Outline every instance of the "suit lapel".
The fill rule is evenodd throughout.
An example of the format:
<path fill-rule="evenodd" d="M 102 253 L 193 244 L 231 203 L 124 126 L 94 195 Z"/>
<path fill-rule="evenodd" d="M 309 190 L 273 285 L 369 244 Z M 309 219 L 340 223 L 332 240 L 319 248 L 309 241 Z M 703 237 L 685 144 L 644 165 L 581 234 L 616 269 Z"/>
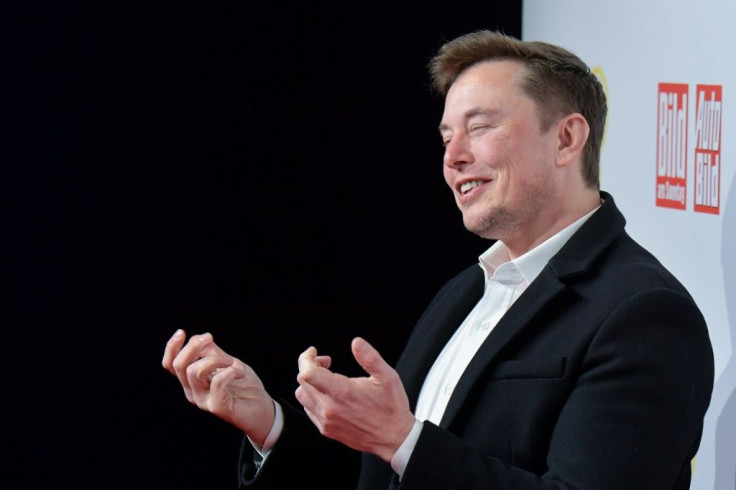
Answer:
<path fill-rule="evenodd" d="M 477 265 L 467 269 L 440 292 L 417 323 L 397 364 L 396 369 L 401 378 L 413 409 L 427 373 L 449 339 L 482 296 L 484 282 L 482 269 Z"/>
<path fill-rule="evenodd" d="M 465 370 L 458 383 L 449 402 L 440 425 L 445 428 L 450 425 L 464 405 L 474 386 L 484 372 L 492 366 L 507 345 L 524 330 L 539 311 L 552 301 L 566 289 L 564 282 L 567 277 L 583 274 L 605 251 L 611 243 L 624 233 L 625 220 L 616 207 L 612 197 L 605 193 L 600 193 L 605 203 L 570 239 L 554 257 L 502 318 L 484 342 Z"/>
<path fill-rule="evenodd" d="M 440 425 L 447 428 L 454 419 L 470 394 L 475 383 L 481 376 L 483 372 L 491 366 L 505 347 L 529 325 L 533 317 L 547 304 L 559 294 L 564 291 L 565 287 L 549 269 L 546 267 L 505 314 L 483 343 L 468 365 L 460 379 L 447 406 Z"/>

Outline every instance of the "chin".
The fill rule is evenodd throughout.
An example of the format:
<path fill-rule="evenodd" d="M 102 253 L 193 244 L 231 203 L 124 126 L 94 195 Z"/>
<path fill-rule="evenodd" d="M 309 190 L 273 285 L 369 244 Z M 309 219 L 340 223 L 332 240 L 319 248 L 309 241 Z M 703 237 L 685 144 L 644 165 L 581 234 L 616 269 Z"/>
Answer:
<path fill-rule="evenodd" d="M 506 209 L 496 209 L 492 212 L 489 212 L 481 216 L 464 216 L 463 222 L 466 229 L 471 232 L 483 238 L 490 239 L 498 239 L 504 229 L 508 229 L 513 220 L 511 215 Z"/>
<path fill-rule="evenodd" d="M 492 231 L 492 227 L 489 227 L 487 223 L 481 221 L 475 220 L 464 220 L 464 227 L 470 232 L 484 238 L 488 238 L 488 236 Z"/>

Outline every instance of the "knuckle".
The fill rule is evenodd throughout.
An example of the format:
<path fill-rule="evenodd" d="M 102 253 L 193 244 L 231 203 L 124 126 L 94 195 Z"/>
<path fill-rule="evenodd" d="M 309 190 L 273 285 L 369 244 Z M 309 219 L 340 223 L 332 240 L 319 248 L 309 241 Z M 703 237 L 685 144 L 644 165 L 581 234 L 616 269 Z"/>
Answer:
<path fill-rule="evenodd" d="M 297 380 L 301 383 L 302 382 L 310 383 L 314 377 L 314 372 L 311 366 L 307 366 L 300 370 L 297 376 Z"/>
<path fill-rule="evenodd" d="M 230 376 L 224 375 L 218 372 L 212 379 L 210 383 L 210 392 L 221 392 L 229 387 L 232 379 Z"/>
<path fill-rule="evenodd" d="M 172 363 L 172 367 L 174 371 L 178 373 L 182 371 L 185 367 L 184 362 L 181 358 L 177 357 Z"/>
<path fill-rule="evenodd" d="M 329 424 L 330 421 L 335 420 L 340 413 L 341 409 L 338 405 L 331 401 L 327 399 L 321 407 L 321 411 L 323 419 L 325 420 L 325 424 Z"/>
<path fill-rule="evenodd" d="M 185 371 L 187 379 L 191 380 L 195 380 L 198 379 L 198 370 L 195 366 L 194 364 L 190 364 L 190 365 L 186 367 Z"/>

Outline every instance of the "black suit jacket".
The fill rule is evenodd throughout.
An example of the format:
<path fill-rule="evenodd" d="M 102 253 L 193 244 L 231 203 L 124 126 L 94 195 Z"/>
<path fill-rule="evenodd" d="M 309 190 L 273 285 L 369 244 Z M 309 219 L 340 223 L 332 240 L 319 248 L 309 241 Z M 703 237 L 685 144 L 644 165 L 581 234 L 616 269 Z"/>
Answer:
<path fill-rule="evenodd" d="M 469 364 L 454 391 L 439 427 L 426 421 L 400 483 L 388 464 L 369 454 L 362 455 L 357 486 L 360 490 L 389 489 L 567 489 L 656 490 L 689 488 L 691 461 L 697 450 L 713 384 L 713 354 L 704 318 L 686 290 L 658 261 L 624 232 L 625 221 L 610 195 L 603 194 L 604 204 L 565 244 L 498 323 Z M 300 488 L 355 489 L 355 452 L 320 436 L 301 411 L 287 406 L 284 430 L 275 448 L 256 476 L 248 450 L 240 462 L 241 485 L 265 488 L 289 488 L 288 479 L 298 479 Z M 440 290 L 418 322 L 396 366 L 413 407 L 427 373 L 447 341 L 483 294 L 484 280 L 479 265 L 464 270 Z"/>

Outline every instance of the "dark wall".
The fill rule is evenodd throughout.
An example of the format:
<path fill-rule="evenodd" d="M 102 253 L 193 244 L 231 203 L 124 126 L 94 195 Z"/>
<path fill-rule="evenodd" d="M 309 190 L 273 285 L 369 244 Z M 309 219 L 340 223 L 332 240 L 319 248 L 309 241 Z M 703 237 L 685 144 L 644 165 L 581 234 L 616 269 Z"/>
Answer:
<path fill-rule="evenodd" d="M 4 228 L 2 358 L 5 386 L 0 419 L 2 488 L 234 488 L 239 434 L 225 423 L 187 403 L 176 380 L 159 366 L 165 342 L 179 326 L 191 333 L 210 331 L 224 348 L 252 365 L 274 395 L 293 396 L 297 355 L 311 344 L 334 357 L 336 371 L 358 374 L 349 352 L 350 339 L 359 334 L 374 344 L 393 363 L 415 320 L 437 289 L 456 272 L 475 261 L 487 244 L 466 232 L 441 175 L 441 144 L 436 130 L 443 104 L 427 90 L 426 62 L 443 41 L 477 28 L 500 28 L 511 35 L 520 35 L 521 0 L 500 4 L 488 1 L 460 11 L 443 2 L 411 11 L 353 5 L 232 1 L 23 6 L 12 12 L 11 61 L 6 63 L 11 127 L 5 136 L 10 153 L 3 167 Z"/>

